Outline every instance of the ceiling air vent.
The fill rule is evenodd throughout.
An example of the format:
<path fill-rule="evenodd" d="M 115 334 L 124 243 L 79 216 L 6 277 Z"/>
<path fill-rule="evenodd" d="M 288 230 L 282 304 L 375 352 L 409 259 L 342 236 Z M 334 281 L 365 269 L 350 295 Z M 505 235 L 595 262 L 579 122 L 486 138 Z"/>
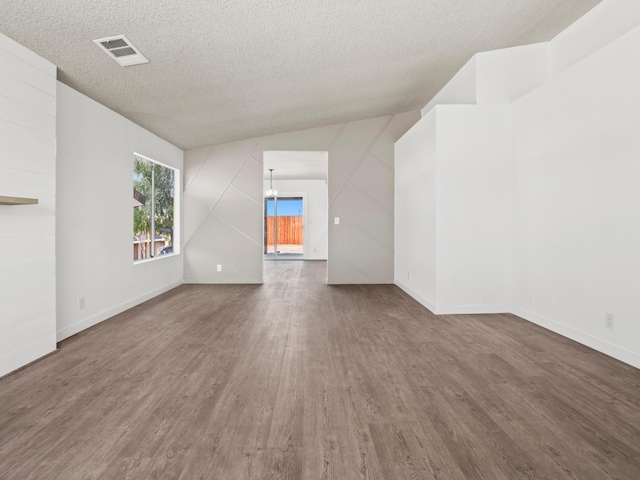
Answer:
<path fill-rule="evenodd" d="M 119 64 L 124 67 L 134 65 L 143 64 L 149 62 L 131 42 L 123 35 L 94 40 L 94 43 L 97 45 Z"/>

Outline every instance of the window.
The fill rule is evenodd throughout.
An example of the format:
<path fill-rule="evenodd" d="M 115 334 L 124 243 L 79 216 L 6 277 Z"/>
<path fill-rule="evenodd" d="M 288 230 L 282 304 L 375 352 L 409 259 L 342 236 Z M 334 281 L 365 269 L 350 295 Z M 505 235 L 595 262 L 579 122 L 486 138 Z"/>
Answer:
<path fill-rule="evenodd" d="M 175 199 L 177 173 L 175 169 L 160 164 L 135 153 L 133 159 L 133 247 L 134 261 L 146 259 L 167 254 L 174 253 L 175 227 Z"/>

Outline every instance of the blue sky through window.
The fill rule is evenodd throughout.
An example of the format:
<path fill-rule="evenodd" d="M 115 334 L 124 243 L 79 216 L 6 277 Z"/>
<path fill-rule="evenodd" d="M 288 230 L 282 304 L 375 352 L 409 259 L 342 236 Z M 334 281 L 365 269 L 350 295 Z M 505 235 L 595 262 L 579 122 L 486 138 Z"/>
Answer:
<path fill-rule="evenodd" d="M 302 198 L 285 199 L 277 198 L 277 210 L 278 216 L 303 216 L 303 202 Z M 274 216 L 274 204 L 273 199 L 267 199 L 267 216 Z"/>

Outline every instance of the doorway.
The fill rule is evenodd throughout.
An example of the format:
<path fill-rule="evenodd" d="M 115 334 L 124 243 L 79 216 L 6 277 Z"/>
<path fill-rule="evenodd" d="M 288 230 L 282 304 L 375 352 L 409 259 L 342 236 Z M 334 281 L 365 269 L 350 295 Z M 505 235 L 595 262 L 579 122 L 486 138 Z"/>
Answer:
<path fill-rule="evenodd" d="M 292 260 L 304 260 L 304 196 L 295 196 L 284 197 L 272 196 L 265 198 L 264 207 L 264 258 L 271 260 L 283 259 Z"/>
<path fill-rule="evenodd" d="M 263 151 L 263 180 L 264 216 L 263 214 L 264 248 L 264 260 L 327 260 L 328 254 L 328 151 Z"/>

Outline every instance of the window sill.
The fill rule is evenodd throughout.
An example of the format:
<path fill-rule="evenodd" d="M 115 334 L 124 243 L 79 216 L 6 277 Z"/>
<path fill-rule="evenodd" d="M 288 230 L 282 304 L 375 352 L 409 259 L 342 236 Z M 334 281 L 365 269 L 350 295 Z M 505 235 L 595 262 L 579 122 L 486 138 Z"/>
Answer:
<path fill-rule="evenodd" d="M 134 261 L 132 265 L 138 265 L 150 263 L 161 260 L 166 258 L 170 258 L 175 257 L 180 255 L 180 253 L 172 253 L 168 254 L 160 255 L 153 257 Z"/>

